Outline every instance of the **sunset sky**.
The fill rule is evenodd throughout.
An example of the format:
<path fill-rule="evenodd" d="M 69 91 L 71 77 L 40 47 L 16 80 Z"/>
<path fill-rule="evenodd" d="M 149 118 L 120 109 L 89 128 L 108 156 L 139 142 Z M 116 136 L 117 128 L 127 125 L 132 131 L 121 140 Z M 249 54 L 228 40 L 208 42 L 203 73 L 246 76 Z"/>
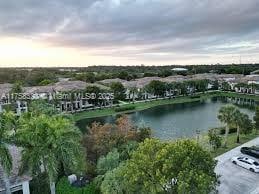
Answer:
<path fill-rule="evenodd" d="M 241 55 L 241 63 L 254 63 L 259 62 L 259 0 L 226 0 L 222 1 L 204 0 L 0 0 L 0 66 L 74 66 L 97 65 L 141 65 L 200 64 L 233 63 L 239 63 Z"/>

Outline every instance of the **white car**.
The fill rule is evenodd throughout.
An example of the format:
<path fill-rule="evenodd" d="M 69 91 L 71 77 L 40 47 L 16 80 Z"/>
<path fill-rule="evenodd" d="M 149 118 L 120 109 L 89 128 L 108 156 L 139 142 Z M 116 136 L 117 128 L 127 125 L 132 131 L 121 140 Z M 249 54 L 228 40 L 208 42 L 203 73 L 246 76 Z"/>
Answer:
<path fill-rule="evenodd" d="M 259 163 L 256 161 L 250 158 L 246 157 L 233 157 L 231 160 L 233 164 L 235 164 L 247 169 L 253 172 L 259 172 Z"/>

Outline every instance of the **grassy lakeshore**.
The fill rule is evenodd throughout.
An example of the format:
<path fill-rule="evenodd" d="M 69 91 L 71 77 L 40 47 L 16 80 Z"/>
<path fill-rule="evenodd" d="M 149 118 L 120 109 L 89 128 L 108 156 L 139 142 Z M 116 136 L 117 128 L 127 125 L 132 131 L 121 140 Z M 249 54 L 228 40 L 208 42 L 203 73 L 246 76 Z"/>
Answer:
<path fill-rule="evenodd" d="M 216 157 L 227 152 L 228 151 L 245 143 L 258 137 L 259 136 L 259 132 L 257 131 L 255 132 L 250 133 L 252 134 L 241 134 L 240 137 L 240 143 L 236 143 L 236 133 L 229 134 L 227 142 L 227 146 L 226 148 L 222 147 L 217 149 L 216 151 L 212 151 L 211 154 L 212 152 L 213 157 Z M 224 138 L 223 135 L 222 137 Z"/>
<path fill-rule="evenodd" d="M 208 134 L 207 132 L 203 132 L 199 137 L 199 143 L 202 147 L 210 152 L 214 158 L 231 150 L 235 148 L 258 137 L 259 137 L 259 131 L 254 129 L 251 133 L 247 134 L 240 134 L 240 143 L 236 143 L 236 140 L 237 136 L 235 132 L 233 133 L 229 133 L 227 140 L 227 147 L 226 147 L 220 146 L 222 147 L 215 149 L 214 151 L 209 143 L 209 139 Z M 191 138 L 192 140 L 197 141 L 197 136 L 195 136 Z M 221 140 L 222 144 L 224 140 L 224 135 L 220 135 L 222 139 Z"/>
<path fill-rule="evenodd" d="M 75 121 L 76 121 L 87 118 L 92 118 L 106 116 L 120 114 L 133 112 L 147 109 L 161 105 L 174 104 L 186 103 L 191 102 L 199 101 L 201 100 L 210 98 L 214 96 L 217 96 L 217 93 L 206 93 L 204 94 L 199 94 L 200 98 L 191 98 L 191 96 L 183 96 L 170 99 L 161 99 L 143 102 L 138 102 L 134 103 L 135 109 L 133 110 L 118 112 L 115 111 L 114 108 L 107 108 L 95 110 L 91 110 L 73 114 L 73 117 Z M 131 103 L 129 104 L 120 105 L 120 107 L 126 107 L 134 105 Z"/>
<path fill-rule="evenodd" d="M 247 99 L 258 100 L 259 102 L 259 95 L 247 94 L 238 93 L 234 92 L 229 92 L 217 91 L 215 96 L 219 96 L 232 97 L 243 98 Z"/>
<path fill-rule="evenodd" d="M 245 98 L 248 99 L 259 100 L 259 96 L 252 95 L 246 94 L 242 94 L 231 92 L 226 92 L 219 91 L 215 92 L 208 92 L 203 94 L 199 94 L 200 98 L 191 98 L 191 96 L 182 96 L 170 99 L 161 99 L 143 102 L 138 102 L 134 103 L 135 109 L 126 111 L 118 112 L 115 111 L 114 108 L 107 108 L 95 110 L 91 110 L 73 114 L 73 118 L 75 122 L 76 121 L 87 118 L 92 118 L 106 116 L 120 114 L 127 113 L 144 110 L 147 109 L 161 105 L 186 103 L 198 101 L 218 96 L 235 97 Z M 119 106 L 121 107 L 127 107 L 132 106 L 131 102 L 130 104 L 123 104 Z"/>

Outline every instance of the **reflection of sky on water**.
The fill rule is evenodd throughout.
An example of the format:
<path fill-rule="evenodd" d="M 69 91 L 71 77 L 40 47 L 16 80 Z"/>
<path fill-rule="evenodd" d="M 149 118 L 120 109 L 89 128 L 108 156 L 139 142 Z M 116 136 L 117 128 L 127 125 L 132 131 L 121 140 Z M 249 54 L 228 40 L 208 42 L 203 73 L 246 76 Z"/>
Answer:
<path fill-rule="evenodd" d="M 214 127 L 218 127 L 222 125 L 217 118 L 217 115 L 220 108 L 228 103 L 221 100 L 217 100 L 207 100 L 203 102 L 196 102 L 181 104 L 170 105 L 166 105 L 160 106 L 145 110 L 129 114 L 130 119 L 138 126 L 147 126 L 153 129 L 153 136 L 163 139 L 170 139 L 182 137 L 190 137 L 196 135 L 196 130 L 200 130 L 202 132 Z M 79 124 L 80 128 L 84 129 L 86 125 L 94 121 L 97 121 L 103 123 L 114 123 L 116 118 L 112 116 L 105 117 L 92 119 L 81 120 Z M 244 108 L 242 106 L 241 111 L 246 113 L 252 118 L 254 111 L 250 109 Z"/>

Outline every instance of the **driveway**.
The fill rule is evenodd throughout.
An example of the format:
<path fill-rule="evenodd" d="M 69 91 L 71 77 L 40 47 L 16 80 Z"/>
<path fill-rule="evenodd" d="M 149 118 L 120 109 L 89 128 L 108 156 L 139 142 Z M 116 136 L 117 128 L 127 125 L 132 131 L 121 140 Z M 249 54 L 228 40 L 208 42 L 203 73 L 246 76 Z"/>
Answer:
<path fill-rule="evenodd" d="M 221 175 L 220 180 L 221 184 L 218 188 L 219 194 L 259 194 L 259 173 L 253 173 L 248 170 L 236 165 L 232 164 L 231 159 L 232 157 L 236 156 L 240 156 L 244 155 L 240 152 L 240 148 L 244 146 L 248 146 L 259 145 L 259 137 L 258 137 L 246 143 L 227 152 L 215 158 L 219 161 L 215 169 L 215 172 L 219 175 Z"/>

